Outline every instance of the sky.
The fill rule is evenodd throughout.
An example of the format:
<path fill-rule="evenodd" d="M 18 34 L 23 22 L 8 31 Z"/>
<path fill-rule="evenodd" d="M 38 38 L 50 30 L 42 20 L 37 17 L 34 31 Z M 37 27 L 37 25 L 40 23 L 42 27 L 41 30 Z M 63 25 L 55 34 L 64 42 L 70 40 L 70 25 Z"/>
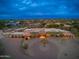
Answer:
<path fill-rule="evenodd" d="M 25 19 L 30 18 L 79 18 L 79 0 L 0 0 L 0 19 L 8 19 L 15 18 L 13 19 L 20 18 L 21 20 L 21 18 Z"/>

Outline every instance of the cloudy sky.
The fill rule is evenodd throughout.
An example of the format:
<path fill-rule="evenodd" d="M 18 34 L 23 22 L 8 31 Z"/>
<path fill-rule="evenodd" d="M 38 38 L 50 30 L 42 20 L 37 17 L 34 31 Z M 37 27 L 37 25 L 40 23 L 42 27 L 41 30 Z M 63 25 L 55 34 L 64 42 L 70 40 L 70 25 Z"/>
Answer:
<path fill-rule="evenodd" d="M 79 18 L 79 0 L 0 0 L 0 18 L 6 18 L 4 19 L 9 18 Z"/>

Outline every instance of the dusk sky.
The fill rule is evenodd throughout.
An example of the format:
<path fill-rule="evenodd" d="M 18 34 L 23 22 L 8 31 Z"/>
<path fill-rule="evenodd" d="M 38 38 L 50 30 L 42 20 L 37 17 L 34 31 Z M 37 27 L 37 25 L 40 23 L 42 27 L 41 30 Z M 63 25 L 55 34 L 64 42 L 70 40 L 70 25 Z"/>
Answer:
<path fill-rule="evenodd" d="M 18 18 L 79 18 L 79 0 L 0 0 L 0 19 L 15 18 L 15 19 Z"/>

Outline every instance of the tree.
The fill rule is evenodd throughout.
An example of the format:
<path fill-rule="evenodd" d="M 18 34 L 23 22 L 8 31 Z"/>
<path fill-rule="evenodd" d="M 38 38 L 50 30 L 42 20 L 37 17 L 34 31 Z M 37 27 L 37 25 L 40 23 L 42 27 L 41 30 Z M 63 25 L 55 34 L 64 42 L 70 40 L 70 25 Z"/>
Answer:
<path fill-rule="evenodd" d="M 59 27 L 59 25 L 55 24 L 49 24 L 45 26 L 48 28 L 55 28 Z"/>

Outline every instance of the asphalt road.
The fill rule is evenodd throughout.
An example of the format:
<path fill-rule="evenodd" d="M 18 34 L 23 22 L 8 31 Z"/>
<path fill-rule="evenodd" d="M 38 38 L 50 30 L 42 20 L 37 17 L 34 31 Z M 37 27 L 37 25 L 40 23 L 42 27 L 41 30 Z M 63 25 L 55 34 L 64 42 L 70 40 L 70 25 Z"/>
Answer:
<path fill-rule="evenodd" d="M 6 50 L 7 54 L 14 58 L 15 59 L 27 59 L 25 58 L 32 59 L 57 59 L 58 48 L 57 47 L 55 44 L 48 44 L 48 46 L 44 48 L 40 46 L 38 42 L 36 44 L 36 42 L 32 45 L 31 46 L 29 49 L 30 52 L 31 50 L 30 54 L 34 55 L 32 56 L 24 55 L 24 53 L 22 53 L 22 52 L 19 46 L 20 46 L 20 39 L 15 39 L 17 38 L 13 39 L 9 38 L 6 38 L 2 39 L 2 40 L 6 48 Z"/>

